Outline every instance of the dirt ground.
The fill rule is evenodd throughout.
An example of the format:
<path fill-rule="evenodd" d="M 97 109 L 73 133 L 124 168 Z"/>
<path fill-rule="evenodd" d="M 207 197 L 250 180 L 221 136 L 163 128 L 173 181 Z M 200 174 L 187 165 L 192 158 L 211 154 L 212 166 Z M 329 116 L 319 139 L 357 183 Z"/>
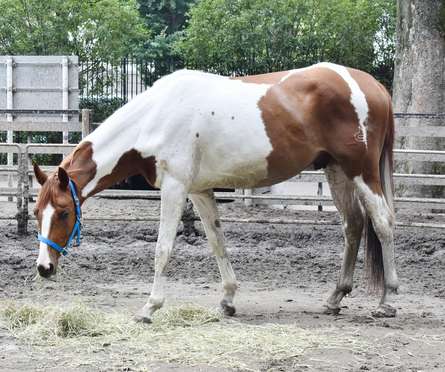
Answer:
<path fill-rule="evenodd" d="M 397 301 L 397 318 L 375 319 L 369 315 L 378 303 L 378 298 L 367 293 L 363 270 L 363 251 L 359 255 L 353 292 L 343 300 L 344 307 L 338 316 L 324 315 L 323 305 L 337 279 L 343 247 L 343 239 L 340 226 L 236 224 L 228 222 L 225 226 L 227 244 L 240 285 L 235 301 L 237 308 L 236 319 L 246 324 L 295 324 L 307 330 L 330 329 L 340 340 L 345 331 L 354 332 L 369 345 L 369 352 L 359 356 L 349 349 L 326 350 L 314 348 L 297 357 L 263 363 L 252 369 L 282 371 L 445 371 L 445 233 L 440 229 L 397 228 L 396 233 L 396 257 L 401 284 Z M 134 312 L 145 303 L 149 293 L 153 275 L 153 264 L 157 227 L 156 222 L 117 222 L 89 221 L 84 224 L 82 246 L 74 249 L 70 256 L 62 259 L 58 280 L 39 287 L 31 280 L 35 275 L 35 262 L 38 252 L 34 222 L 30 222 L 30 235 L 22 238 L 17 237 L 15 221 L 0 221 L 0 300 L 11 300 L 43 304 L 65 304 L 80 300 L 105 311 Z M 165 306 L 188 302 L 213 307 L 219 303 L 221 293 L 218 268 L 202 236 L 186 239 L 180 234 L 167 271 L 169 279 Z M 14 338 L 7 329 L 0 329 L 0 371 L 65 370 L 63 350 L 53 348 L 52 355 L 58 357 L 59 365 L 48 363 L 47 354 Z M 159 202 L 139 200 L 127 201 L 94 199 L 87 202 L 84 209 L 84 217 L 125 215 L 135 217 L 158 216 Z M 238 203 L 220 205 L 221 217 L 300 218 L 308 219 L 335 218 L 333 213 L 302 212 L 273 210 L 265 207 L 247 208 Z M 98 365 L 82 366 L 80 357 L 76 371 L 138 370 L 128 355 L 119 366 L 110 367 L 103 360 L 107 353 L 106 349 L 97 352 Z M 152 363 L 148 369 L 158 371 L 214 371 L 223 369 L 206 366 L 182 366 L 178 364 Z M 14 203 L 0 202 L 0 216 L 12 216 L 15 212 Z M 436 216 L 432 221 L 443 224 L 444 216 Z M 432 222 L 418 215 L 416 221 Z M 403 220 L 412 220 L 407 216 L 398 216 Z"/>

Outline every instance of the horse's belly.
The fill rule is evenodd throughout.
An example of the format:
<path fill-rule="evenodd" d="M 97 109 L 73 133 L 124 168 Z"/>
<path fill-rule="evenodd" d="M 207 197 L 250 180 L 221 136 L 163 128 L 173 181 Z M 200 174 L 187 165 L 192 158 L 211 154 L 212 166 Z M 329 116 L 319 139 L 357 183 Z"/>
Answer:
<path fill-rule="evenodd" d="M 255 161 L 245 162 L 241 163 L 229 164 L 223 161 L 218 164 L 201 164 L 200 169 L 193 183 L 193 190 L 202 190 L 219 187 L 234 188 L 249 188 L 257 185 L 267 178 L 267 162 L 266 158 Z"/>

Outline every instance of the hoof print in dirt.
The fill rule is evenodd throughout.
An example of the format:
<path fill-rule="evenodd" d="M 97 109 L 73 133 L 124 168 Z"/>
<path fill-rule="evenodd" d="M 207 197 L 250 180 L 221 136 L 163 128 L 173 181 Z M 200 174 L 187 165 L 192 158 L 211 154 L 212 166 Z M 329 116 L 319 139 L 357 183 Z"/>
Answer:
<path fill-rule="evenodd" d="M 234 306 L 229 304 L 225 301 L 222 301 L 221 303 L 221 307 L 224 313 L 224 315 L 229 316 L 231 317 L 235 315 L 236 311 L 235 307 Z"/>
<path fill-rule="evenodd" d="M 391 318 L 396 316 L 396 309 L 389 305 L 380 305 L 377 309 L 372 312 L 372 316 L 376 318 Z"/>
<path fill-rule="evenodd" d="M 152 322 L 151 318 L 143 316 L 137 315 L 134 317 L 134 321 L 138 323 L 149 324 L 153 323 Z"/>

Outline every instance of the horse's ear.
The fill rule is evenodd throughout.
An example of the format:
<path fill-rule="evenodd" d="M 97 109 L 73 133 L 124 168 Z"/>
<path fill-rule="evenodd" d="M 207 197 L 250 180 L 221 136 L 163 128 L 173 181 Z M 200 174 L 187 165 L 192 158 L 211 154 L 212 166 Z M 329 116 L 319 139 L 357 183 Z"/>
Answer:
<path fill-rule="evenodd" d="M 32 159 L 32 163 L 34 171 L 36 178 L 40 185 L 43 185 L 46 181 L 48 177 L 40 168 L 37 163 L 33 160 Z"/>
<path fill-rule="evenodd" d="M 65 169 L 61 167 L 59 167 L 58 170 L 58 175 L 59 185 L 62 190 L 63 190 L 67 189 L 69 181 L 69 177 Z"/>

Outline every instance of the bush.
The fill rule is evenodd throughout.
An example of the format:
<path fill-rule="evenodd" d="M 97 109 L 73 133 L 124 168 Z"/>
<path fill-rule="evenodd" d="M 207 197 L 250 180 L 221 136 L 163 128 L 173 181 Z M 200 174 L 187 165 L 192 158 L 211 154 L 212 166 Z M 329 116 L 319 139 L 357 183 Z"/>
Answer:
<path fill-rule="evenodd" d="M 79 106 L 80 109 L 88 109 L 92 110 L 92 117 L 91 119 L 93 123 L 101 123 L 118 109 L 123 106 L 127 102 L 122 98 L 109 98 L 103 97 L 101 98 L 81 98 Z"/>

